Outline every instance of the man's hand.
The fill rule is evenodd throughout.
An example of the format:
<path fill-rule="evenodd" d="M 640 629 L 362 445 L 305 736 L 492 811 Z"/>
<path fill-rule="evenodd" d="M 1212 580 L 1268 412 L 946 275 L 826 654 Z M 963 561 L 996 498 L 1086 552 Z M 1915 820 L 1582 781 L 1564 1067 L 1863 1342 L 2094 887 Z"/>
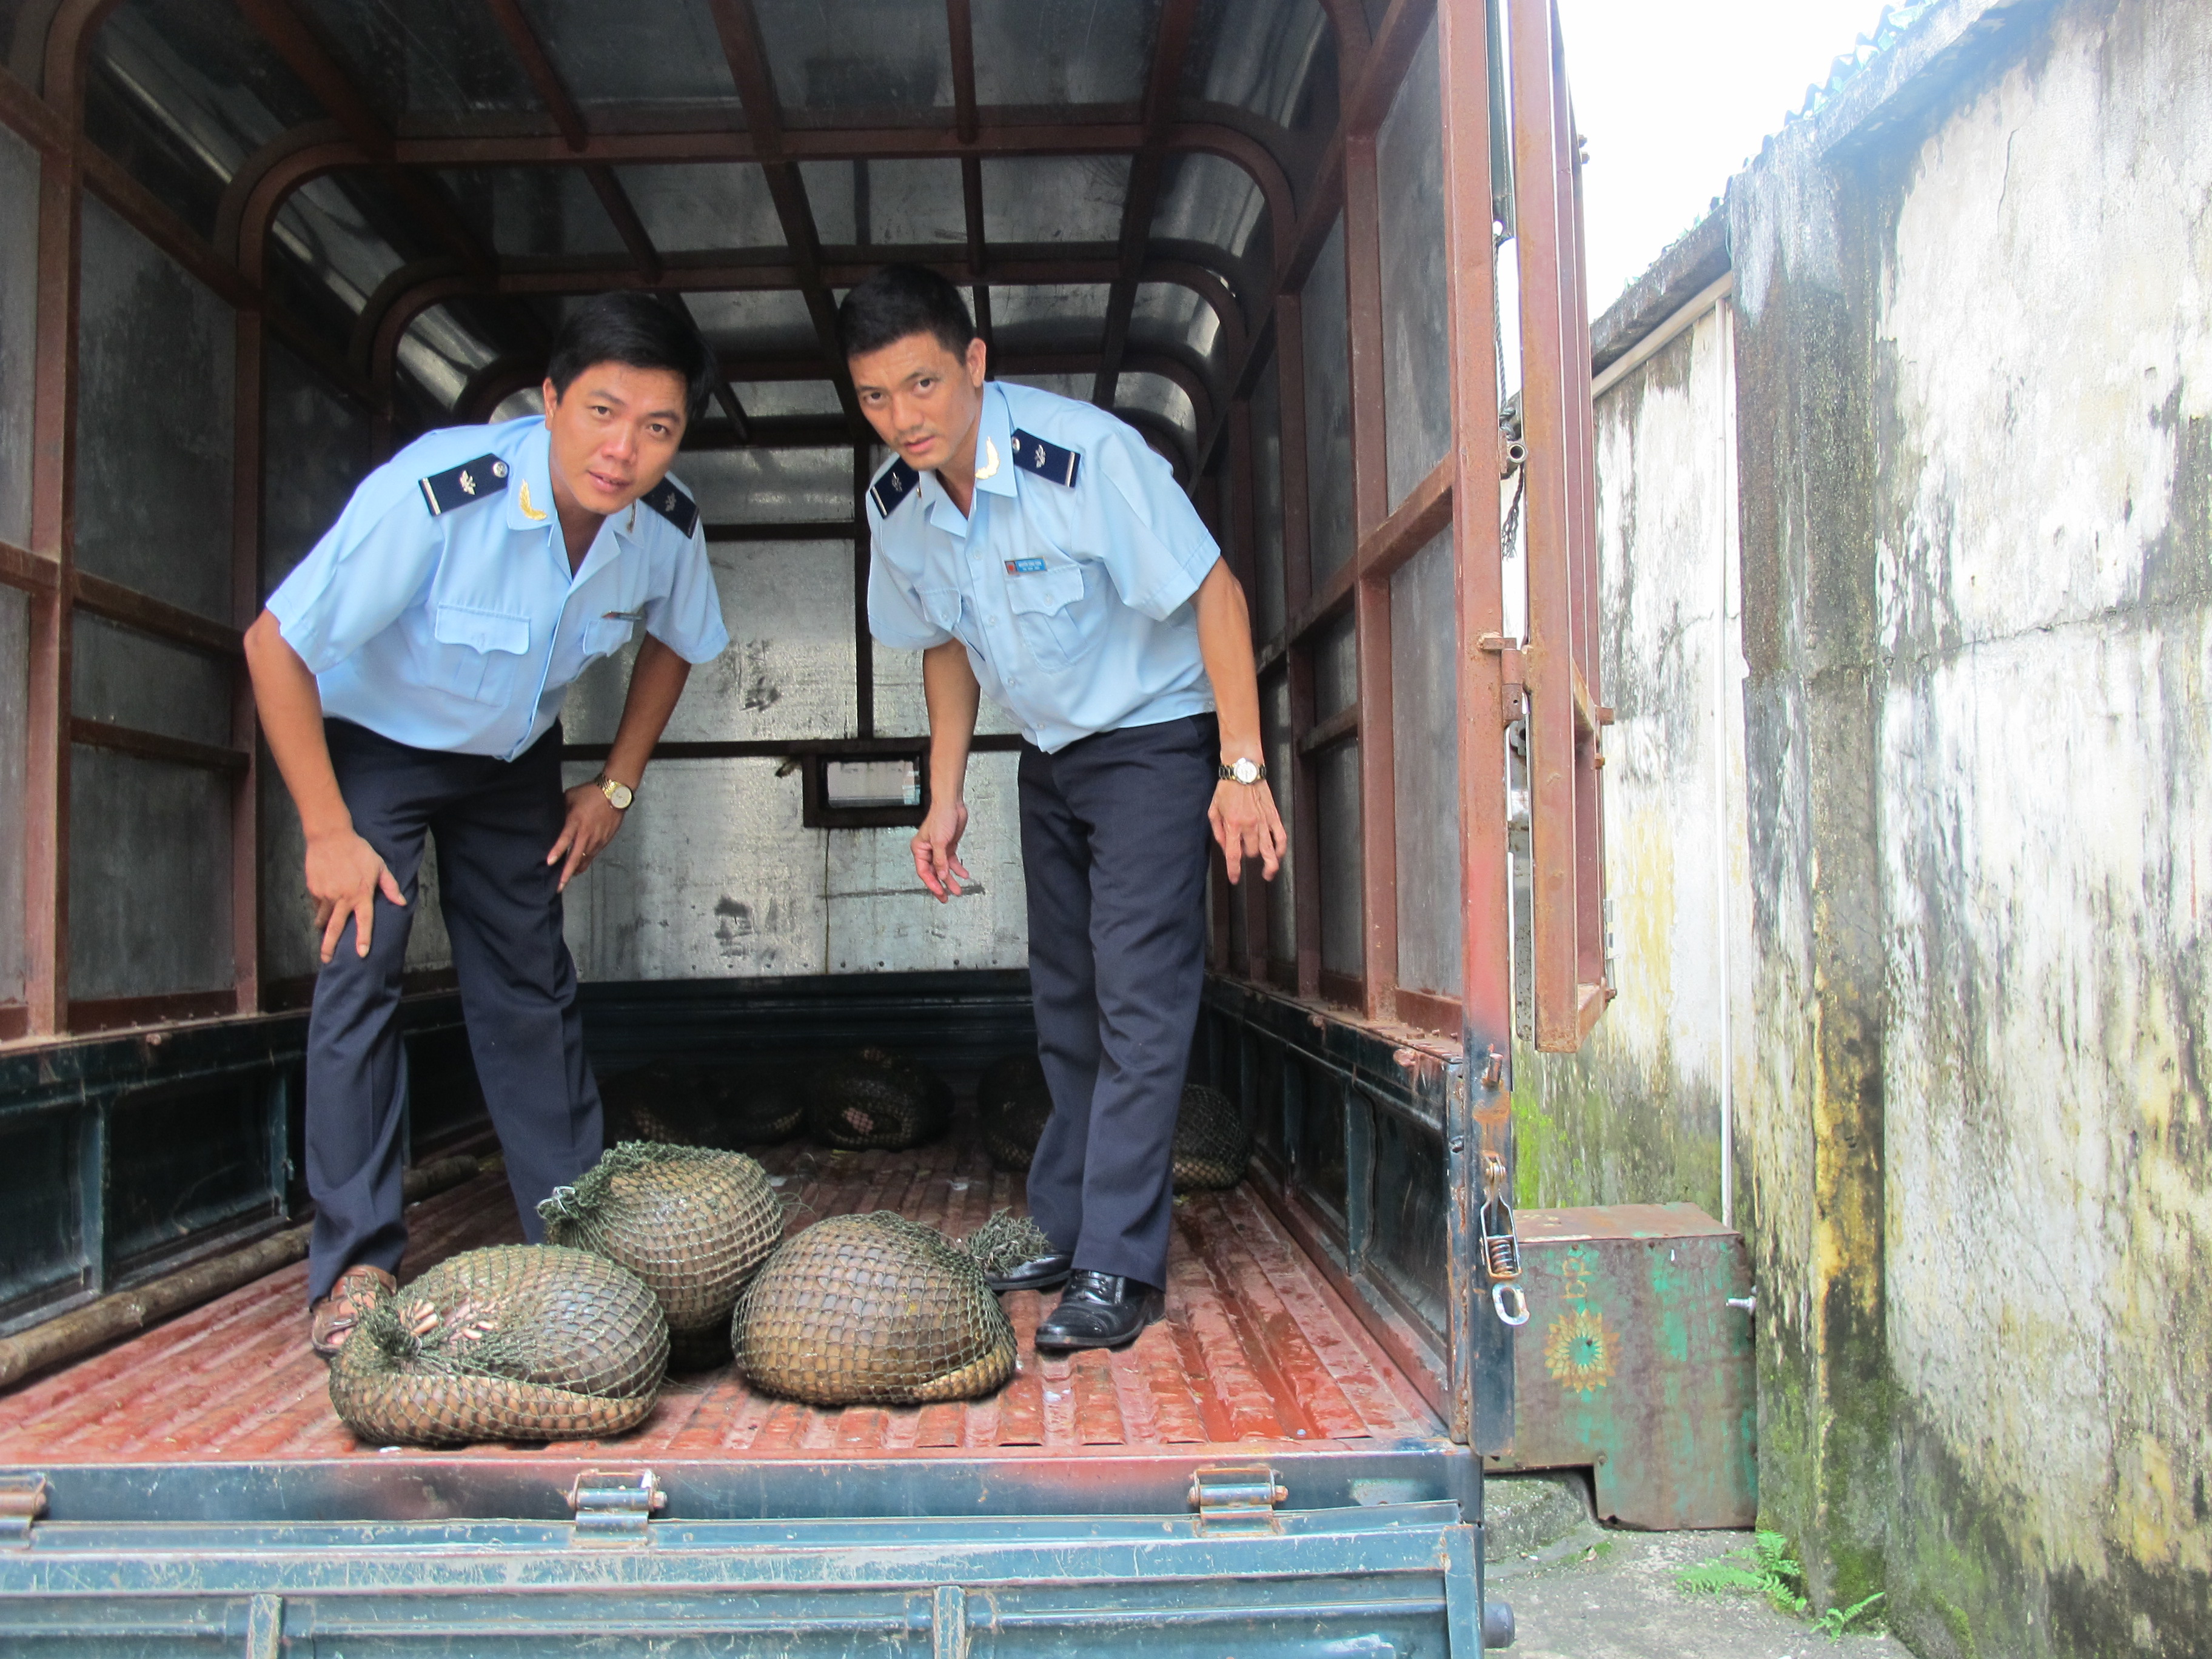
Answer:
<path fill-rule="evenodd" d="M 624 815 L 609 801 L 595 779 L 566 790 L 567 814 L 562 831 L 545 858 L 549 866 L 567 856 L 557 885 L 562 892 L 572 878 L 585 871 L 619 830 Z"/>
<path fill-rule="evenodd" d="M 969 813 L 964 803 L 956 799 L 934 802 L 911 842 L 917 875 L 926 888 L 943 903 L 963 891 L 960 883 L 974 879 L 957 858 L 957 848 L 968 823 Z"/>
<path fill-rule="evenodd" d="M 357 956 L 367 957 L 372 940 L 374 902 L 380 890 L 392 905 L 403 907 L 407 903 L 397 882 L 379 854 L 349 826 L 309 837 L 304 869 L 308 890 L 316 904 L 316 925 L 322 931 L 320 961 L 330 963 L 348 918 L 356 920 Z"/>
<path fill-rule="evenodd" d="M 1247 785 L 1224 779 L 1218 782 L 1207 817 L 1214 836 L 1224 854 L 1228 880 L 1233 884 L 1238 881 L 1243 860 L 1250 857 L 1261 860 L 1263 878 L 1271 881 L 1277 874 L 1287 839 L 1271 792 L 1264 781 Z"/>

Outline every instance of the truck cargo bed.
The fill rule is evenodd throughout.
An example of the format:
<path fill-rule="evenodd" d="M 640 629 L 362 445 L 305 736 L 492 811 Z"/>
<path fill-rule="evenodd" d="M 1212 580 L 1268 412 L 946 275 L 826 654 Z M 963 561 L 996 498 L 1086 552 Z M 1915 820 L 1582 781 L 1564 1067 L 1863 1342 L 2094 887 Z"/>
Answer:
<path fill-rule="evenodd" d="M 562 1462 L 603 1450 L 627 1460 L 1065 1457 L 1152 1451 L 1197 1452 L 1210 1445 L 1360 1450 L 1442 1436 L 1443 1426 L 1249 1184 L 1229 1193 L 1194 1194 L 1177 1204 L 1166 1319 L 1124 1352 L 1039 1358 L 1030 1338 L 1050 1298 L 1021 1292 L 1006 1299 L 1023 1348 L 1018 1376 L 992 1399 L 915 1408 L 816 1409 L 756 1394 L 732 1369 L 672 1377 L 653 1414 L 635 1432 L 610 1443 L 466 1449 L 465 1456 Z M 299 1264 L 0 1398 L 0 1465 L 313 1461 L 378 1455 L 339 1424 L 327 1401 L 325 1366 L 305 1346 L 305 1264 Z M 998 1208 L 1020 1209 L 1021 1180 L 991 1168 L 963 1112 L 947 1139 L 912 1152 L 847 1153 L 795 1142 L 759 1155 L 790 1201 L 794 1231 L 825 1215 L 890 1208 L 962 1237 Z M 404 1280 L 458 1250 L 520 1239 L 504 1177 L 493 1171 L 413 1207 Z M 455 1453 L 384 1453 L 380 1459 L 451 1456 Z"/>

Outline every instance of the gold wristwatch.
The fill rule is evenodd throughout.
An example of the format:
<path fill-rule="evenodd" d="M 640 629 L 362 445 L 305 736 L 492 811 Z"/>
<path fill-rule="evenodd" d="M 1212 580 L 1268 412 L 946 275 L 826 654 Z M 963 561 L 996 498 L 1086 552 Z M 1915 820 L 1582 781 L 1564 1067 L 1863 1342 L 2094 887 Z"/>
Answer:
<path fill-rule="evenodd" d="M 603 795 L 617 811 L 626 811 L 633 803 L 635 793 L 630 787 L 611 779 L 603 773 L 594 781 Z"/>
<path fill-rule="evenodd" d="M 1241 757 L 1231 764 L 1222 764 L 1218 767 L 1218 778 L 1221 781 L 1233 781 L 1249 786 L 1265 780 L 1267 770 L 1263 764 L 1247 757 Z"/>

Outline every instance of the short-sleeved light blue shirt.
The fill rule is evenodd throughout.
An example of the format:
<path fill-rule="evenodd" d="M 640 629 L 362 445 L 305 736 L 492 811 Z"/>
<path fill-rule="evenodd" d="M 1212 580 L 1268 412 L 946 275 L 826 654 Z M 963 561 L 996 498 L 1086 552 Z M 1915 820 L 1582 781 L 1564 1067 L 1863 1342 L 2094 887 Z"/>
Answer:
<path fill-rule="evenodd" d="M 324 711 L 416 748 L 514 758 L 544 734 L 558 717 L 567 688 L 592 660 L 619 651 L 641 621 L 650 634 L 694 665 L 714 658 L 730 644 L 695 506 L 665 481 L 654 492 L 689 528 L 642 501 L 607 520 L 573 576 L 554 505 L 548 428 L 534 415 L 495 425 L 445 428 L 417 439 L 362 482 L 337 522 L 267 600 L 286 641 L 317 676 Z"/>
<path fill-rule="evenodd" d="M 1193 595 L 1220 555 L 1170 468 L 1128 425 L 1092 405 L 1021 386 L 993 382 L 983 388 L 972 510 L 964 518 L 933 472 L 918 476 L 896 459 L 878 473 L 867 504 L 872 544 L 868 599 L 872 634 L 892 648 L 924 649 L 957 637 L 965 646 L 984 693 L 1015 715 L 1029 740 L 1049 753 L 1093 733 L 1211 712 L 1215 703 L 1200 652 Z"/>

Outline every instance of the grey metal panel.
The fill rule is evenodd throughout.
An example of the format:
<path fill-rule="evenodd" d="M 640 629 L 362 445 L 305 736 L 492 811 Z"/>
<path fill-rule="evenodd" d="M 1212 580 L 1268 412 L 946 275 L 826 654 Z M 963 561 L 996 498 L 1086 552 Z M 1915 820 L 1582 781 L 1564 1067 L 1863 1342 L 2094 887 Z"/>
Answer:
<path fill-rule="evenodd" d="M 496 405 L 488 418 L 489 422 L 496 422 L 532 415 L 542 416 L 545 410 L 541 388 L 531 386 L 511 393 Z"/>
<path fill-rule="evenodd" d="M 1393 508 L 1447 453 L 1450 442 L 1449 357 L 1437 30 L 1432 20 L 1378 137 L 1377 156 L 1384 357 L 1385 422 L 1389 498 Z"/>
<path fill-rule="evenodd" d="M 1349 707 L 1357 700 L 1358 644 L 1355 617 L 1348 613 L 1330 624 L 1313 643 L 1315 711 L 1316 720 L 1326 720 Z"/>
<path fill-rule="evenodd" d="M 927 732 L 927 710 L 921 680 L 921 652 L 890 649 L 878 641 L 873 647 L 875 731 L 878 736 L 890 738 L 925 736 Z M 986 697 L 980 702 L 976 732 L 993 735 L 1020 734 L 1021 726 L 1005 708 Z"/>
<path fill-rule="evenodd" d="M 1234 162 L 1210 153 L 1181 152 L 1166 158 L 1151 230 L 1153 240 L 1189 240 L 1222 249 L 1237 259 L 1254 258 L 1265 264 L 1271 252 L 1263 236 L 1268 222 L 1264 197 L 1252 176 Z"/>
<path fill-rule="evenodd" d="M 852 553 L 849 541 L 720 544 L 709 550 L 723 615 L 733 644 L 718 658 L 694 668 L 665 735 L 670 742 L 848 737 L 856 732 Z M 632 646 L 594 665 L 572 687 L 562 719 L 568 742 L 608 743 L 614 736 L 637 646 Z"/>
<path fill-rule="evenodd" d="M 905 828 L 807 832 L 826 840 L 827 963 L 830 971 L 876 972 L 919 969 L 1020 968 L 1027 965 L 1026 904 L 1020 852 L 1016 753 L 988 752 L 970 757 L 964 795 L 971 816 L 960 850 L 963 863 L 976 880 L 962 897 L 941 903 L 923 890 L 915 874 L 910 830 Z"/>
<path fill-rule="evenodd" d="M 1214 359 L 1220 335 L 1219 317 L 1196 291 L 1175 283 L 1149 283 L 1138 285 L 1132 310 L 1129 337 L 1133 347 L 1181 346 L 1206 360 Z"/>
<path fill-rule="evenodd" d="M 1179 385 L 1161 374 L 1124 369 L 1117 382 L 1116 404 L 1160 416 L 1194 441 L 1198 435 L 1196 411 L 1190 398 Z"/>
<path fill-rule="evenodd" d="M 505 256 L 611 255 L 623 252 L 623 242 L 582 169 L 572 167 L 494 167 L 441 170 L 436 174 L 469 224 L 480 235 L 488 235 L 498 254 Z"/>
<path fill-rule="evenodd" d="M 1457 997 L 1463 985 L 1459 920 L 1462 898 L 1457 721 L 1456 645 L 1452 532 L 1448 527 L 1393 575 L 1391 590 L 1392 691 L 1395 767 L 1400 984 L 1407 988 Z"/>
<path fill-rule="evenodd" d="M 1329 27 L 1324 10 L 1313 0 L 1204 0 L 1194 30 L 1193 49 L 1186 60 L 1182 91 L 1184 98 L 1231 104 L 1285 127 L 1290 126 L 1319 57 L 1329 42 Z"/>
<path fill-rule="evenodd" d="M 32 1311 L 52 1302 L 58 1295 L 91 1288 L 93 1271 L 87 1259 L 82 1156 L 88 1138 L 78 1116 L 69 1112 L 20 1115 L 0 1123 L 0 1187 L 9 1200 L 0 1204 L 0 1331 L 16 1322 L 33 1322 L 40 1316 Z"/>
<path fill-rule="evenodd" d="M 710 344 L 719 351 L 752 354 L 798 353 L 817 348 L 817 338 L 804 297 L 795 292 L 734 292 L 691 294 L 686 299 L 696 321 Z"/>
<path fill-rule="evenodd" d="M 315 906 L 307 890 L 304 875 L 305 842 L 297 812 L 275 766 L 264 764 L 258 771 L 259 833 L 257 848 L 261 879 L 260 975 L 264 985 L 312 976 L 319 969 L 319 933 L 313 923 Z M 427 971 L 451 967 L 451 947 L 440 905 L 440 883 L 434 842 L 426 847 L 415 897 L 405 915 L 409 941 L 404 963 L 407 970 Z"/>
<path fill-rule="evenodd" d="M 403 263 L 399 254 L 374 227 L 364 204 L 365 180 L 357 175 L 347 178 L 328 177 L 312 181 L 292 194 L 273 222 L 272 240 L 280 253 L 297 262 L 349 312 L 357 314 L 377 286 Z"/>
<path fill-rule="evenodd" d="M 1261 690 L 1261 711 L 1266 762 L 1275 789 L 1279 811 L 1285 824 L 1294 822 L 1297 776 L 1291 756 L 1288 678 L 1279 676 Z M 1286 842 L 1277 878 L 1267 885 L 1267 953 L 1271 958 L 1285 962 L 1296 960 L 1296 937 L 1291 850 Z"/>
<path fill-rule="evenodd" d="M 273 589 L 333 523 L 372 465 L 368 416 L 281 343 L 272 341 L 265 347 L 262 578 L 264 593 Z"/>
<path fill-rule="evenodd" d="M 780 225 L 762 168 L 748 162 L 673 166 L 635 166 L 616 169 L 617 175 L 658 251 L 665 255 L 686 251 L 773 248 L 783 246 Z"/>
<path fill-rule="evenodd" d="M 1271 353 L 1254 386 L 1250 404 L 1257 604 L 1261 639 L 1273 639 L 1283 631 L 1286 619 L 1279 362 Z"/>
<path fill-rule="evenodd" d="M 356 88 L 391 125 L 410 114 L 459 115 L 476 112 L 534 110 L 538 105 L 525 72 L 489 9 L 482 4 L 423 4 L 401 0 L 295 0 L 331 48 Z"/>
<path fill-rule="evenodd" d="M 986 234 L 992 242 L 1114 242 L 1118 239 L 1131 167 L 1128 156 L 1091 156 L 987 158 L 981 163 Z"/>
<path fill-rule="evenodd" d="M 824 972 L 828 922 L 823 832 L 807 830 L 801 823 L 801 779 L 775 776 L 780 763 L 772 759 L 664 761 L 655 763 L 617 837 L 566 894 L 566 933 L 580 974 L 587 979 L 721 978 Z M 572 784 L 592 775 L 592 763 L 567 768 Z"/>
<path fill-rule="evenodd" d="M 1103 342 L 1109 288 L 1103 284 L 1044 284 L 994 288 L 992 292 L 994 343 L 1001 352 L 1095 350 Z M 1081 376 L 1082 397 L 1088 397 L 1090 376 Z"/>
<path fill-rule="evenodd" d="M 974 0 L 972 9 L 977 100 L 981 103 L 1054 106 L 1088 103 L 1138 103 L 1144 96 L 1159 11 L 1159 0 L 1055 0 L 1048 5 L 1032 0 Z"/>
<path fill-rule="evenodd" d="M 77 422 L 76 556 L 81 568 L 212 617 L 230 617 L 234 319 L 232 309 L 89 195 L 83 206 Z"/>
<path fill-rule="evenodd" d="M 470 328 L 447 307 L 442 305 L 428 307 L 410 325 L 398 343 L 398 362 L 443 406 L 450 410 L 475 372 L 493 362 L 498 354 Z"/>
<path fill-rule="evenodd" d="M 24 547 L 30 538 L 33 375 L 37 307 L 36 288 L 39 155 L 11 131 L 0 127 L 0 539 Z"/>
<path fill-rule="evenodd" d="M 0 594 L 0 799 L 20 804 L 27 796 L 28 597 L 10 590 Z M 26 996 L 24 892 L 23 888 L 24 821 L 21 809 L 0 811 L 0 1003 L 21 1001 Z"/>
<path fill-rule="evenodd" d="M 965 206 L 960 164 L 951 158 L 802 162 L 801 172 L 820 239 L 827 245 L 898 246 L 965 242 Z M 771 247 L 781 246 L 781 232 L 772 225 L 763 242 Z"/>
<path fill-rule="evenodd" d="M 69 905 L 71 995 L 86 999 L 214 989 L 232 980 L 229 780 L 211 771 L 142 760 L 77 745 L 71 758 Z"/>
<path fill-rule="evenodd" d="M 1344 223 L 1340 214 L 1321 252 L 1304 291 L 1303 317 L 1310 531 L 1313 584 L 1318 589 L 1353 550 L 1354 521 L 1351 456 L 1351 417 Z"/>
<path fill-rule="evenodd" d="M 1321 963 L 1324 970 L 1358 977 L 1364 970 L 1358 741 L 1355 739 L 1331 746 L 1315 756 L 1313 769 L 1316 794 L 1321 912 Z"/>
<path fill-rule="evenodd" d="M 230 736 L 231 670 L 228 663 L 80 612 L 74 622 L 71 713 L 209 744 L 226 744 Z"/>
<path fill-rule="evenodd" d="M 841 413 L 842 406 L 835 385 L 826 380 L 813 381 L 733 381 L 732 389 L 749 416 L 765 417 L 792 416 L 833 416 Z"/>
<path fill-rule="evenodd" d="M 906 0 L 756 0 L 759 27 L 780 100 L 787 111 L 817 116 L 857 110 L 905 111 L 950 105 L 953 99 L 949 29 L 943 7 L 908 3 Z"/>
<path fill-rule="evenodd" d="M 852 521 L 854 511 L 852 459 L 848 449 L 755 449 L 689 452 L 681 455 L 672 474 L 693 495 L 707 523 Z"/>
<path fill-rule="evenodd" d="M 520 0 L 524 10 L 570 92 L 581 105 L 734 102 L 738 97 L 707 0 L 623 0 L 617 26 L 612 27 L 605 0 Z"/>

